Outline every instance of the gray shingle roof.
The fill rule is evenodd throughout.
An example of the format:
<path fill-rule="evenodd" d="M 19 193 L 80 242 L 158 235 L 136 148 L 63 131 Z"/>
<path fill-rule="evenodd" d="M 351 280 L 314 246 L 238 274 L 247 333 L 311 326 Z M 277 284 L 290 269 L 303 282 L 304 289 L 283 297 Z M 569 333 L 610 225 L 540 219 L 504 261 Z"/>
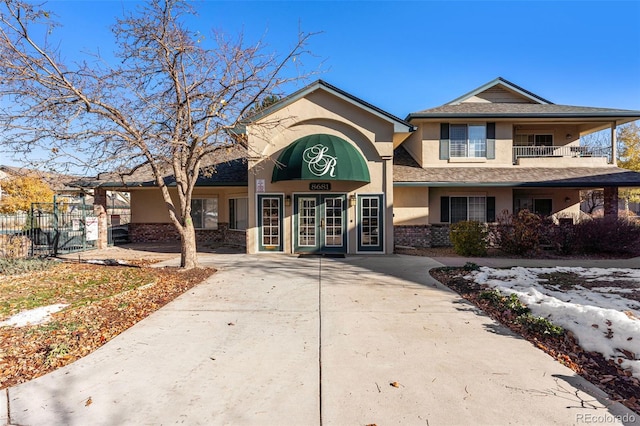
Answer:
<path fill-rule="evenodd" d="M 592 118 L 620 117 L 640 119 L 640 111 L 620 109 L 575 106 L 548 104 L 506 103 L 476 103 L 468 102 L 452 105 L 445 105 L 409 114 L 407 120 L 419 118 L 488 117 L 513 118 L 537 117 Z"/>
<path fill-rule="evenodd" d="M 434 168 L 421 168 L 402 146 L 394 151 L 394 184 L 428 184 L 428 186 L 508 186 L 531 187 L 576 187 L 595 188 L 607 186 L 632 187 L 640 187 L 640 173 L 612 166 L 604 167 L 581 167 L 541 168 L 516 166 L 510 167 L 468 167 L 458 166 Z"/>
<path fill-rule="evenodd" d="M 225 151 L 218 151 L 210 161 L 208 166 L 202 166 L 196 185 L 200 187 L 215 186 L 248 186 L 248 169 L 246 148 L 236 147 Z M 130 175 L 120 175 L 115 173 L 103 174 L 96 178 L 85 178 L 79 184 L 86 187 L 121 188 L 150 187 L 157 186 L 151 169 L 147 166 L 142 166 Z M 176 186 L 175 178 L 171 173 L 169 167 L 164 178 L 168 186 Z"/>

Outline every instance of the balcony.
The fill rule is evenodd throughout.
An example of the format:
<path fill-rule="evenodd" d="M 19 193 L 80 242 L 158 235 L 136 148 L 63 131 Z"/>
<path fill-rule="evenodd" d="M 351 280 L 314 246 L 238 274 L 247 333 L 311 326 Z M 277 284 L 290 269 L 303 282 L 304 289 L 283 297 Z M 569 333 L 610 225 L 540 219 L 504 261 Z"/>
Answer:
<path fill-rule="evenodd" d="M 513 164 L 522 165 L 543 167 L 548 166 L 552 167 L 557 166 L 602 166 L 610 163 L 611 155 L 611 147 L 564 146 L 513 146 Z"/>

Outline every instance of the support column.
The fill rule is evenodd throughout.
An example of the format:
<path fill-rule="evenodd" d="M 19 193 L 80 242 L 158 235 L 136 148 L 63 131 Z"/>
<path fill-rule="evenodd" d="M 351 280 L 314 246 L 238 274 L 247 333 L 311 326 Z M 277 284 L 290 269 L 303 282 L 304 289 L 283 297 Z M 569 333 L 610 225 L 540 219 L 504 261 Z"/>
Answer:
<path fill-rule="evenodd" d="M 97 249 L 103 249 L 108 247 L 108 238 L 107 207 L 107 197 L 106 190 L 97 187 L 94 191 L 94 199 L 93 210 L 94 214 L 98 219 L 98 232 Z"/>
<path fill-rule="evenodd" d="M 618 217 L 618 187 L 604 187 L 604 216 L 611 216 Z"/>
<path fill-rule="evenodd" d="M 617 142 L 616 121 L 612 122 L 610 127 L 611 131 L 611 142 L 612 146 L 611 155 L 612 155 L 610 163 L 615 166 L 616 164 L 617 166 Z"/>
<path fill-rule="evenodd" d="M 394 240 L 393 207 L 394 203 L 393 194 L 393 169 L 392 171 L 393 164 L 392 162 L 393 156 L 389 155 L 382 155 L 381 157 L 383 161 L 382 170 L 382 187 L 384 194 L 385 205 L 384 216 L 384 245 L 383 249 L 385 254 L 392 254 L 394 250 Z"/>

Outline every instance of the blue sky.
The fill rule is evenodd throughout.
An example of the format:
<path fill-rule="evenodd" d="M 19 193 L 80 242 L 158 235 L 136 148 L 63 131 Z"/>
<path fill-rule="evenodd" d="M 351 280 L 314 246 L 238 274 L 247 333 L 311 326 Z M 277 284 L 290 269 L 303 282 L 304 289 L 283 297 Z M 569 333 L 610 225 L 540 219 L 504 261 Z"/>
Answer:
<path fill-rule="evenodd" d="M 605 107 L 640 110 L 640 1 L 493 1 L 278 1 L 206 1 L 195 2 L 199 15 L 190 25 L 206 35 L 212 27 L 234 36 L 242 30 L 248 43 L 263 39 L 275 51 L 283 52 L 295 42 L 298 30 L 321 33 L 312 38 L 309 47 L 314 56 L 304 61 L 308 71 L 323 70 L 318 77 L 403 119 L 408 113 L 443 104 L 500 76 L 557 104 Z M 136 1 L 55 1 L 46 4 L 63 26 L 55 31 L 66 59 L 75 59 L 81 50 L 108 52 L 112 50 L 112 38 L 109 28 L 121 11 L 136 6 Z"/>
<path fill-rule="evenodd" d="M 472 1 L 393 1 L 200 1 L 195 4 L 200 16 L 191 24 L 205 35 L 213 27 L 234 36 L 242 30 L 248 42 L 262 38 L 276 51 L 283 52 L 294 43 L 299 28 L 307 32 L 321 32 L 311 40 L 309 47 L 315 56 L 304 61 L 309 70 L 317 69 L 322 59 L 322 73 L 319 77 L 402 118 L 408 113 L 442 104 L 500 76 L 558 104 L 622 108 L 640 110 L 640 2 L 636 1 L 535 1 Z M 50 1 L 47 6 L 56 13 L 63 28 L 56 30 L 62 39 L 61 46 L 66 55 L 73 56 L 79 49 L 110 51 L 112 39 L 108 27 L 124 8 L 132 8 L 136 1 Z"/>

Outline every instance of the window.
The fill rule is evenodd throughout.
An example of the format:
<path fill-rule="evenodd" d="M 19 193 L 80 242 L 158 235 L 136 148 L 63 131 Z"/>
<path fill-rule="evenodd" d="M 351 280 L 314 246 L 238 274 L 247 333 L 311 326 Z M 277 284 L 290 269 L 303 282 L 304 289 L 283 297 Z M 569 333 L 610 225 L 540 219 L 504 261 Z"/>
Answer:
<path fill-rule="evenodd" d="M 495 197 L 475 196 L 454 196 L 448 197 L 441 197 L 441 222 L 456 223 L 462 221 L 475 221 L 483 223 L 495 221 Z"/>
<path fill-rule="evenodd" d="M 246 230 L 248 226 L 248 198 L 235 198 L 229 200 L 229 229 L 234 230 Z"/>
<path fill-rule="evenodd" d="M 553 146 L 553 134 L 516 134 L 513 141 L 515 146 Z"/>
<path fill-rule="evenodd" d="M 218 198 L 207 198 L 205 199 L 192 199 L 191 206 L 191 215 L 195 229 L 218 229 Z"/>
<path fill-rule="evenodd" d="M 495 138 L 496 128 L 495 123 L 477 124 L 455 124 L 441 123 L 440 152 L 440 160 L 446 160 L 453 158 L 478 158 L 495 159 Z"/>
<path fill-rule="evenodd" d="M 552 214 L 552 199 L 548 198 L 536 198 L 522 197 L 514 198 L 514 212 L 517 213 L 522 210 L 528 210 L 533 213 L 543 216 L 548 216 Z"/>
<path fill-rule="evenodd" d="M 450 127 L 450 157 L 486 157 L 486 129 L 484 124 L 479 125 L 475 124 L 452 124 Z"/>

